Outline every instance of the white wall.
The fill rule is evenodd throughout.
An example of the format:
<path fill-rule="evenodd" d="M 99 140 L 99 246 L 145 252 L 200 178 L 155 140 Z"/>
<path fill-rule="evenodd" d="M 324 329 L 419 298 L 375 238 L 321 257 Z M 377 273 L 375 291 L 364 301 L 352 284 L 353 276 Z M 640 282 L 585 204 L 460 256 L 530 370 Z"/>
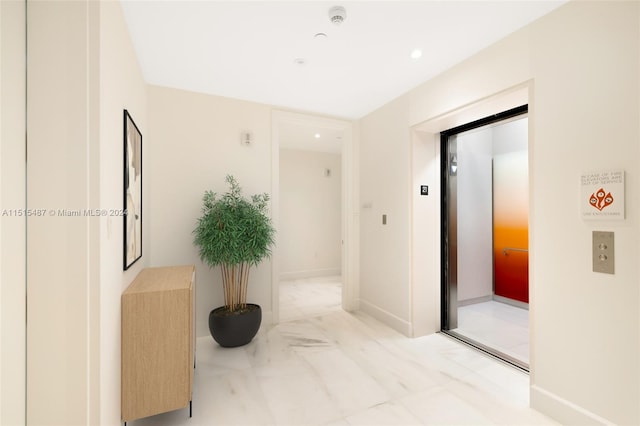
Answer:
<path fill-rule="evenodd" d="M 516 119 L 492 128 L 493 132 L 493 156 L 498 155 L 515 152 L 528 151 L 528 131 L 529 121 L 527 117 L 525 117 Z"/>
<path fill-rule="evenodd" d="M 94 189 L 98 181 L 97 154 L 98 121 L 94 118 L 98 108 L 97 75 L 91 72 L 98 63 L 93 53 L 98 52 L 97 2 L 28 2 L 28 94 L 27 99 L 28 115 L 27 208 L 47 210 L 46 216 L 27 218 L 27 236 L 27 416 L 29 424 L 78 425 L 98 422 L 94 397 L 99 388 L 96 346 L 99 334 L 97 319 L 98 307 L 96 302 L 99 282 L 94 281 L 97 272 L 95 258 L 100 249 L 96 226 L 88 217 L 70 217 L 62 215 L 59 210 L 79 210 L 98 206 Z"/>
<path fill-rule="evenodd" d="M 492 194 L 492 150 L 493 128 L 483 128 L 457 135 L 457 157 L 458 163 L 457 180 L 457 298 L 459 302 L 467 301 L 471 302 L 491 297 L 493 292 L 493 217 Z"/>
<path fill-rule="evenodd" d="M 407 190 L 416 191 L 417 182 L 439 186 L 439 177 L 433 171 L 439 159 L 436 133 L 449 127 L 428 126 L 463 115 L 474 103 L 524 87 L 529 101 L 530 231 L 531 404 L 567 424 L 602 422 L 640 424 L 640 304 L 638 260 L 640 256 L 638 213 L 639 106 L 640 6 L 637 2 L 571 2 L 387 105 L 361 120 L 361 199 L 394 200 L 400 221 L 395 227 L 402 241 L 392 247 L 407 255 L 393 260 L 391 252 L 380 248 L 388 237 L 376 220 L 366 220 L 363 212 L 361 224 L 362 295 L 393 318 L 413 318 L 408 331 L 433 332 L 438 328 L 439 274 L 433 273 L 434 261 L 421 261 L 415 251 L 409 255 L 403 248 L 408 240 L 410 248 L 423 248 L 437 257 L 439 221 L 426 222 L 416 213 L 428 212 L 427 219 L 437 218 L 437 197 L 404 196 Z M 623 168 L 626 172 L 626 219 L 621 222 L 583 222 L 579 215 L 579 177 L 584 171 Z M 616 275 L 605 275 L 591 272 L 591 230 L 612 230 L 616 233 Z M 417 243 L 409 228 L 430 240 Z M 425 130 L 416 129 L 410 141 L 408 128 L 423 123 Z M 398 302 L 415 296 L 411 308 Z M 387 284 L 385 277 L 399 277 L 392 287 Z M 372 172 L 377 168 L 390 171 L 382 177 Z M 411 163 L 411 173 L 406 173 L 403 164 Z M 367 271 L 374 267 L 380 279 Z"/>
<path fill-rule="evenodd" d="M 131 45 L 118 2 L 77 1 L 73 2 L 30 2 L 28 10 L 29 33 L 28 106 L 28 208 L 44 208 L 48 213 L 43 217 L 29 218 L 27 247 L 28 267 L 28 292 L 27 415 L 29 424 L 68 425 L 101 424 L 120 425 L 120 295 L 148 260 L 147 245 L 143 241 L 143 259 L 127 272 L 123 272 L 122 217 L 114 212 L 122 208 L 123 174 L 123 109 L 127 108 L 133 115 L 146 143 L 146 88 Z M 102 209 L 113 212 L 105 216 L 65 217 L 59 212 L 63 210 Z M 148 220 L 143 216 L 144 236 Z"/>
<path fill-rule="evenodd" d="M 101 1 L 100 6 L 100 108 L 99 112 L 100 128 L 100 176 L 99 183 L 100 207 L 112 211 L 123 209 L 123 110 L 127 109 L 142 134 L 143 172 L 143 237 L 142 258 L 127 270 L 123 272 L 123 217 L 118 215 L 103 216 L 99 221 L 100 243 L 99 263 L 100 267 L 100 300 L 99 321 L 100 387 L 99 400 L 101 425 L 116 425 L 120 423 L 120 361 L 121 347 L 120 300 L 121 294 L 150 259 L 149 238 L 149 194 L 150 182 L 148 168 L 154 142 L 149 130 L 147 115 L 147 88 L 137 61 L 119 2 Z"/>
<path fill-rule="evenodd" d="M 208 315 L 211 310 L 223 304 L 220 268 L 211 269 L 200 261 L 197 249 L 193 244 L 192 232 L 200 215 L 204 191 L 209 189 L 219 193 L 226 191 L 225 175 L 232 174 L 237 178 L 246 195 L 271 191 L 272 168 L 271 163 L 271 106 L 155 86 L 148 88 L 148 122 L 152 151 L 146 158 L 151 186 L 149 190 L 149 204 L 150 266 L 196 264 L 196 332 L 199 337 L 208 335 Z M 249 278 L 248 301 L 261 305 L 266 323 L 272 310 L 271 289 L 271 260 L 267 259 L 253 269 Z M 240 136 L 243 131 L 253 132 L 254 143 L 248 147 L 240 144 Z"/>
<path fill-rule="evenodd" d="M 364 311 L 406 334 L 411 334 L 410 289 L 410 257 L 408 240 L 410 215 L 408 210 L 410 169 L 409 146 L 406 142 L 409 138 L 408 113 L 409 103 L 407 97 L 402 97 L 361 119 L 360 132 L 360 245 L 360 308 Z M 382 224 L 382 214 L 387 214 L 387 225 Z M 411 191 L 419 190 L 412 186 Z"/>
<path fill-rule="evenodd" d="M 341 270 L 341 154 L 281 149 L 279 173 L 280 191 L 279 228 L 278 243 L 281 262 L 280 269 L 280 276 L 285 279 L 327 275 L 339 275 Z M 325 170 L 330 170 L 330 176 L 325 176 Z"/>
<path fill-rule="evenodd" d="M 534 134 L 530 154 L 532 196 L 530 246 L 533 250 L 532 324 L 534 339 L 531 355 L 535 368 L 532 378 L 532 405 L 547 410 L 558 407 L 558 418 L 565 414 L 567 401 L 587 410 L 588 418 L 598 416 L 618 424 L 640 424 L 640 306 L 638 257 L 640 236 L 638 196 L 639 148 L 640 6 L 639 2 L 572 2 L 535 26 L 535 41 L 531 47 L 531 70 L 535 80 L 533 128 Z M 626 170 L 626 220 L 622 222 L 583 222 L 579 216 L 579 176 L 586 171 L 616 168 Z M 616 275 L 592 273 L 591 256 L 592 230 L 615 231 Z M 569 335 L 562 330 L 573 330 Z"/>
<path fill-rule="evenodd" d="M 25 402 L 25 282 L 25 271 L 26 217 L 16 213 L 25 208 L 25 65 L 25 3 L 21 0 L 0 2 L 0 100 L 0 213 L 0 307 L 0 425 L 15 425 L 24 424 Z"/>

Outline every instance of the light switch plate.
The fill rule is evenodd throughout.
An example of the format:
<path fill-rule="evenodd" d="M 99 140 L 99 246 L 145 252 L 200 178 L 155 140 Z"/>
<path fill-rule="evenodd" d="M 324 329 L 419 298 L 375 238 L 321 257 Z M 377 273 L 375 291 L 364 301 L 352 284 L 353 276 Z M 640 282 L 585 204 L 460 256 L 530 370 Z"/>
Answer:
<path fill-rule="evenodd" d="M 615 262 L 614 251 L 614 232 L 597 231 L 593 231 L 592 236 L 593 268 L 593 272 L 614 274 L 614 266 Z"/>

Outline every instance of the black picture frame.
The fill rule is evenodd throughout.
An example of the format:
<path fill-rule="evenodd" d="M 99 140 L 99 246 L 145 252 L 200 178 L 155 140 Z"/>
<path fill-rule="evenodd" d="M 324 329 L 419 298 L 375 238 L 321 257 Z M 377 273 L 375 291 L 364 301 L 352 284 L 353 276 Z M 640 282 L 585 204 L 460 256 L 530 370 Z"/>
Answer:
<path fill-rule="evenodd" d="M 125 109 L 123 114 L 124 120 L 124 141 L 123 184 L 123 269 L 126 270 L 142 257 L 142 150 L 142 135 L 129 112 Z"/>

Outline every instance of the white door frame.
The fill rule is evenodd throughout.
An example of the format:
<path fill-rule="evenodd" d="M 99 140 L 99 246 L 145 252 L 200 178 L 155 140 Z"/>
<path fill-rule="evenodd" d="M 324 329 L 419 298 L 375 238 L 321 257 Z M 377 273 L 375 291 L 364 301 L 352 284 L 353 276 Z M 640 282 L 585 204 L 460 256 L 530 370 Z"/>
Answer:
<path fill-rule="evenodd" d="M 412 187 L 411 212 L 411 336 L 417 337 L 426 335 L 440 331 L 441 270 L 440 235 L 441 218 L 440 213 L 440 132 L 503 111 L 525 104 L 530 104 L 529 117 L 532 118 L 533 81 L 526 81 L 496 94 L 419 123 L 411 127 L 411 181 Z M 414 190 L 427 183 L 430 187 L 428 198 L 422 196 Z M 529 162 L 531 171 L 532 148 L 534 140 L 530 124 L 529 129 Z M 534 281 L 530 271 L 529 283 L 531 289 Z M 533 250 L 534 242 L 530 239 L 530 254 Z M 532 204 L 530 191 L 530 212 Z M 534 343 L 530 336 L 531 346 Z M 528 229 L 532 229 L 531 222 Z"/>
<path fill-rule="evenodd" d="M 358 254 L 359 249 L 358 240 L 358 200 L 357 169 L 355 160 L 354 135 L 353 123 L 346 120 L 341 120 L 285 111 L 274 110 L 272 114 L 272 218 L 276 233 L 276 243 L 272 252 L 272 323 L 279 323 L 279 306 L 280 254 L 277 242 L 279 226 L 279 205 L 280 197 L 279 188 L 280 126 L 286 123 L 312 125 L 343 131 L 342 164 L 342 270 L 342 308 L 347 311 L 352 311 L 358 309 L 358 296 L 359 292 L 358 277 L 359 273 Z"/>

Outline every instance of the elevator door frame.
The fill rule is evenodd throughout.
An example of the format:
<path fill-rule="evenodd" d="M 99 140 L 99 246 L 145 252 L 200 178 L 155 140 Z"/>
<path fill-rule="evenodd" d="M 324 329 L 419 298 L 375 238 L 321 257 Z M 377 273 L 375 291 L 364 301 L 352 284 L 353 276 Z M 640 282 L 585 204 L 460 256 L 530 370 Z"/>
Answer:
<path fill-rule="evenodd" d="M 451 252 L 457 251 L 457 228 L 456 221 L 450 219 L 450 208 L 457 202 L 450 192 L 450 172 L 452 165 L 452 155 L 457 158 L 457 150 L 452 152 L 449 148 L 449 138 L 464 132 L 504 121 L 528 114 L 528 105 L 523 105 L 487 117 L 443 131 L 440 136 L 441 152 L 441 260 L 441 332 L 453 337 L 490 355 L 506 362 L 524 371 L 529 372 L 529 366 L 525 363 L 488 346 L 456 332 L 451 328 L 457 328 L 457 255 L 452 257 Z"/>

